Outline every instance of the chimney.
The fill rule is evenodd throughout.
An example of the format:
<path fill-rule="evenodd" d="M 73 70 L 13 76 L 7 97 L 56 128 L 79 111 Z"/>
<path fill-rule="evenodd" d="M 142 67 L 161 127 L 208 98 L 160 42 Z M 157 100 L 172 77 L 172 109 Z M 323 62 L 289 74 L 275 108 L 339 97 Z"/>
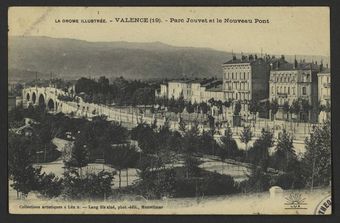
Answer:
<path fill-rule="evenodd" d="M 323 69 L 323 60 L 321 60 L 320 67 L 319 68 L 321 72 Z"/>

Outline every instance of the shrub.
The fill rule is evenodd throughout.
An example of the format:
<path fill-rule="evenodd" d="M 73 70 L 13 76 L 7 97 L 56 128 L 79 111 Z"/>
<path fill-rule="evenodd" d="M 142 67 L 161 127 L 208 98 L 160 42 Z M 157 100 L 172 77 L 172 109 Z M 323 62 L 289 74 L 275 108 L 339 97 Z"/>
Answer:
<path fill-rule="evenodd" d="M 63 180 L 62 178 L 54 177 L 56 176 L 52 173 L 48 174 L 44 173 L 39 177 L 38 189 L 36 190 L 42 195 L 45 197 L 50 198 L 57 197 L 61 194 L 63 187 Z"/>
<path fill-rule="evenodd" d="M 64 174 L 64 185 L 63 196 L 67 199 L 75 200 L 80 199 L 102 199 L 105 197 L 110 196 L 112 189 L 111 189 L 113 177 L 112 173 L 104 171 L 99 172 L 98 174 L 92 173 L 87 173 L 84 177 L 80 177 L 77 171 L 71 169 Z"/>

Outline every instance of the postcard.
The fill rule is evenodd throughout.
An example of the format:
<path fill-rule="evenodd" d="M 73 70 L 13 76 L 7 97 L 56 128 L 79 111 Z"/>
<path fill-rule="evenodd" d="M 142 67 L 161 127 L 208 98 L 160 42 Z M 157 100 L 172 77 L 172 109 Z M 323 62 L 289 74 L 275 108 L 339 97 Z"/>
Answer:
<path fill-rule="evenodd" d="M 9 213 L 14 214 L 142 214 L 277 215 L 328 215 L 332 213 L 331 110 L 330 15 L 329 7 L 87 7 L 23 7 L 15 6 L 8 9 L 8 159 Z"/>

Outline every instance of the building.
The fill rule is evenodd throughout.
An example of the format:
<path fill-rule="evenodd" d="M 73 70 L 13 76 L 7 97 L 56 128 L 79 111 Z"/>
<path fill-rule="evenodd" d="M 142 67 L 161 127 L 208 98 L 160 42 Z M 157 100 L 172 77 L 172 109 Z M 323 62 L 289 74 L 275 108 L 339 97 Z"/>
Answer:
<path fill-rule="evenodd" d="M 258 58 L 257 55 L 253 56 L 254 55 L 245 56 L 243 54 L 241 58 L 237 58 L 234 55 L 233 58 L 222 65 L 223 71 L 223 84 L 222 91 L 224 92 L 224 96 L 226 100 L 236 100 L 241 102 L 243 112 L 244 111 L 248 111 L 248 102 L 253 99 L 259 101 L 264 99 L 268 99 L 269 91 L 269 84 L 268 84 L 270 73 L 270 69 L 280 64 L 284 64 L 288 63 L 284 59 L 284 57 L 278 58 L 267 56 Z"/>
<path fill-rule="evenodd" d="M 212 98 L 223 101 L 224 99 L 224 95 L 222 91 L 222 81 L 213 78 L 209 79 L 195 80 L 184 79 L 186 80 L 174 80 L 170 81 L 166 84 L 161 84 L 159 89 L 155 90 L 155 97 L 164 97 L 169 99 L 173 98 L 174 99 L 178 99 L 182 96 L 185 101 L 190 101 L 193 103 L 197 103 L 206 102 Z"/>
<path fill-rule="evenodd" d="M 304 60 L 299 62 L 299 63 L 295 60 L 293 64 L 289 63 L 279 65 L 271 69 L 270 73 L 269 88 L 269 101 L 277 100 L 279 106 L 279 110 L 277 114 L 276 113 L 276 118 L 283 119 L 287 117 L 286 111 L 283 111 L 283 106 L 286 102 L 290 106 L 294 101 L 298 101 L 307 100 L 314 110 L 317 106 L 318 100 L 317 75 L 322 65 L 318 66 L 316 62 L 306 63 Z M 300 113 L 300 119 L 305 120 L 316 120 L 315 111 L 312 110 L 309 114 Z"/>
<path fill-rule="evenodd" d="M 174 98 L 175 100 L 180 98 L 181 96 L 187 101 L 191 100 L 191 87 L 190 80 L 176 80 L 172 81 L 169 81 L 168 84 L 168 99 Z"/>
<path fill-rule="evenodd" d="M 330 70 L 327 64 L 326 68 L 321 71 L 317 74 L 318 78 L 318 99 L 320 104 L 324 109 L 320 112 L 319 117 L 319 122 L 322 122 L 328 118 L 330 114 L 329 107 L 330 109 L 331 99 L 331 79 Z"/>

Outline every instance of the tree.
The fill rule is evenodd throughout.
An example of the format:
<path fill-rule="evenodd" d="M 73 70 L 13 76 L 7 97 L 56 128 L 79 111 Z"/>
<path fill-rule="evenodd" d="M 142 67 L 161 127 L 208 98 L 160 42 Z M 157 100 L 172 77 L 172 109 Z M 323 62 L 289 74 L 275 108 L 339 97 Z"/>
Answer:
<path fill-rule="evenodd" d="M 234 115 L 237 116 L 238 116 L 241 110 L 241 105 L 240 101 L 236 101 L 235 104 L 234 111 Z"/>
<path fill-rule="evenodd" d="M 238 151 L 237 143 L 236 142 L 233 138 L 233 134 L 231 129 L 229 125 L 228 123 L 225 131 L 225 135 L 222 137 L 220 139 L 222 143 L 222 149 L 226 151 L 227 158 L 228 157 L 234 157 L 237 155 Z"/>
<path fill-rule="evenodd" d="M 119 144 L 125 142 L 128 136 L 128 132 L 127 132 L 126 128 L 122 127 L 118 122 L 111 122 L 107 121 L 107 117 L 105 116 L 97 116 L 92 118 L 92 122 L 90 124 L 90 135 L 93 135 L 92 148 L 90 151 L 91 160 L 97 159 L 98 158 L 102 158 L 103 154 L 104 154 L 105 148 L 109 147 L 113 144 Z"/>
<path fill-rule="evenodd" d="M 223 105 L 228 108 L 230 107 L 232 103 L 231 100 L 227 100 L 223 102 Z"/>
<path fill-rule="evenodd" d="M 138 105 L 151 105 L 155 103 L 155 98 L 153 89 L 149 87 L 145 87 L 143 88 L 139 88 L 135 90 L 132 96 L 133 104 Z"/>
<path fill-rule="evenodd" d="M 119 145 L 112 148 L 108 148 L 106 152 L 105 158 L 105 162 L 115 169 L 118 170 L 119 182 L 119 188 L 121 188 L 121 170 L 126 169 L 126 175 L 127 185 L 128 183 L 128 168 L 131 167 L 135 167 L 139 156 L 134 147 L 129 146 L 131 145 L 126 145 L 122 144 L 124 145 Z"/>
<path fill-rule="evenodd" d="M 185 103 L 183 93 L 182 91 L 179 97 L 176 102 L 176 105 L 178 113 L 182 113 L 185 107 Z"/>
<path fill-rule="evenodd" d="M 80 177 L 78 172 L 73 169 L 67 169 L 64 173 L 64 178 L 63 183 L 64 187 L 62 193 L 64 198 L 73 200 L 78 199 L 104 199 L 108 196 L 110 196 L 112 191 L 112 186 L 113 174 L 109 172 L 105 171 L 100 171 L 98 174 L 94 173 L 86 173 L 84 177 Z"/>
<path fill-rule="evenodd" d="M 289 169 L 289 164 L 297 159 L 294 148 L 293 143 L 293 138 L 284 128 L 281 133 L 279 133 L 277 142 L 276 149 L 274 156 L 276 157 L 275 163 L 277 168 L 283 171 L 288 171 Z"/>
<path fill-rule="evenodd" d="M 74 144 L 71 151 L 70 157 L 68 160 L 64 160 L 66 167 L 70 168 L 74 167 L 80 170 L 79 171 L 80 177 L 82 177 L 82 168 L 88 165 L 88 164 L 90 160 L 90 153 L 91 147 L 90 149 L 91 138 L 88 137 L 88 130 L 85 129 L 80 131 L 77 133 Z"/>
<path fill-rule="evenodd" d="M 288 114 L 289 116 L 290 107 L 288 101 L 285 101 L 282 107 L 282 108 L 285 113 L 287 117 L 286 116 L 287 120 L 289 119 Z"/>
<path fill-rule="evenodd" d="M 134 147 L 129 146 L 131 145 L 126 145 L 122 144 L 124 145 L 119 145 L 112 148 L 108 148 L 105 152 L 105 163 L 109 164 L 109 165 L 117 170 L 118 170 L 119 184 L 119 188 L 121 188 L 121 181 L 122 181 L 121 177 L 121 173 L 123 169 L 126 169 L 126 181 L 128 186 L 128 180 L 129 176 L 128 172 L 128 168 L 135 167 L 139 156 L 137 152 Z"/>
<path fill-rule="evenodd" d="M 249 112 L 255 117 L 257 113 L 259 110 L 259 104 L 257 100 L 252 98 L 249 102 Z"/>
<path fill-rule="evenodd" d="M 241 187 L 244 193 L 245 192 L 253 192 L 253 193 L 266 191 L 269 189 L 270 183 L 270 177 L 264 172 L 266 172 L 262 167 L 254 165 L 255 166 L 252 166 L 250 170 L 250 174 L 248 174 L 248 178 L 246 181 L 242 182 L 241 183 Z"/>
<path fill-rule="evenodd" d="M 274 121 L 275 120 L 275 116 L 278 110 L 278 103 L 277 99 L 273 99 L 271 103 L 270 102 L 270 107 L 271 113 L 273 117 Z"/>
<path fill-rule="evenodd" d="M 39 176 L 38 187 L 38 189 L 39 193 L 45 197 L 50 198 L 58 197 L 62 192 L 63 188 L 63 179 L 55 176 L 53 173 L 48 174 L 44 173 Z"/>
<path fill-rule="evenodd" d="M 140 123 L 138 126 L 131 130 L 131 138 L 138 141 L 138 144 L 141 149 L 142 149 L 143 153 L 150 154 L 155 154 L 157 150 L 158 147 L 157 146 L 158 141 L 156 137 L 156 135 L 152 128 L 148 125 L 144 123 Z"/>
<path fill-rule="evenodd" d="M 246 156 L 247 158 L 248 148 L 247 146 L 248 144 L 251 140 L 253 135 L 252 134 L 251 127 L 249 126 L 245 126 L 247 127 L 244 127 L 240 135 L 240 140 L 245 144 Z"/>
<path fill-rule="evenodd" d="M 186 123 L 182 117 L 180 117 L 179 124 L 179 130 L 183 133 L 187 132 L 186 131 Z"/>
<path fill-rule="evenodd" d="M 192 104 L 190 100 L 186 105 L 186 111 L 190 114 L 194 112 L 195 108 L 193 104 Z"/>
<path fill-rule="evenodd" d="M 253 147 L 249 150 L 249 154 L 248 158 L 254 165 L 258 165 L 259 166 L 264 170 L 266 170 L 268 166 L 269 158 L 269 148 L 273 146 L 274 143 L 273 138 L 273 133 L 267 130 L 263 129 L 260 137 L 254 142 Z"/>
<path fill-rule="evenodd" d="M 306 147 L 306 151 L 303 158 L 304 170 L 305 170 L 304 175 L 308 185 L 309 185 L 312 191 L 315 186 L 322 186 L 329 185 L 331 178 L 331 125 L 329 120 L 325 122 L 320 126 L 315 127 L 311 133 L 309 138 L 306 138 L 305 143 Z"/>
<path fill-rule="evenodd" d="M 309 113 L 310 115 L 309 111 L 310 111 L 312 107 L 309 102 L 308 100 L 304 99 L 302 99 L 301 102 L 301 110 L 303 113 L 308 115 L 307 119 L 309 119 Z M 308 120 L 303 120 L 306 121 Z"/>
<path fill-rule="evenodd" d="M 200 163 L 198 159 L 190 154 L 186 153 L 184 157 L 184 165 L 186 169 L 186 178 L 194 177 L 198 175 L 199 171 L 199 167 L 198 167 Z"/>
<path fill-rule="evenodd" d="M 34 168 L 32 159 L 33 155 L 33 145 L 30 139 L 24 136 L 12 134 L 9 134 L 8 147 L 9 156 L 8 157 L 8 162 L 9 174 L 13 181 L 11 185 L 17 192 L 17 198 L 20 192 L 21 196 L 20 197 L 26 197 L 29 192 L 38 189 L 38 180 L 41 172 L 41 168 Z"/>
<path fill-rule="evenodd" d="M 99 90 L 101 93 L 105 95 L 108 94 L 109 88 L 109 78 L 108 80 L 105 76 L 101 76 L 98 80 L 98 84 Z"/>
<path fill-rule="evenodd" d="M 207 113 L 209 109 L 209 107 L 206 102 L 201 102 L 199 105 L 199 107 L 201 111 L 203 114 L 207 114 Z"/>
<path fill-rule="evenodd" d="M 292 114 L 296 114 L 294 115 L 298 116 L 300 112 L 300 106 L 299 101 L 295 100 L 294 99 L 290 107 L 290 113 Z"/>

